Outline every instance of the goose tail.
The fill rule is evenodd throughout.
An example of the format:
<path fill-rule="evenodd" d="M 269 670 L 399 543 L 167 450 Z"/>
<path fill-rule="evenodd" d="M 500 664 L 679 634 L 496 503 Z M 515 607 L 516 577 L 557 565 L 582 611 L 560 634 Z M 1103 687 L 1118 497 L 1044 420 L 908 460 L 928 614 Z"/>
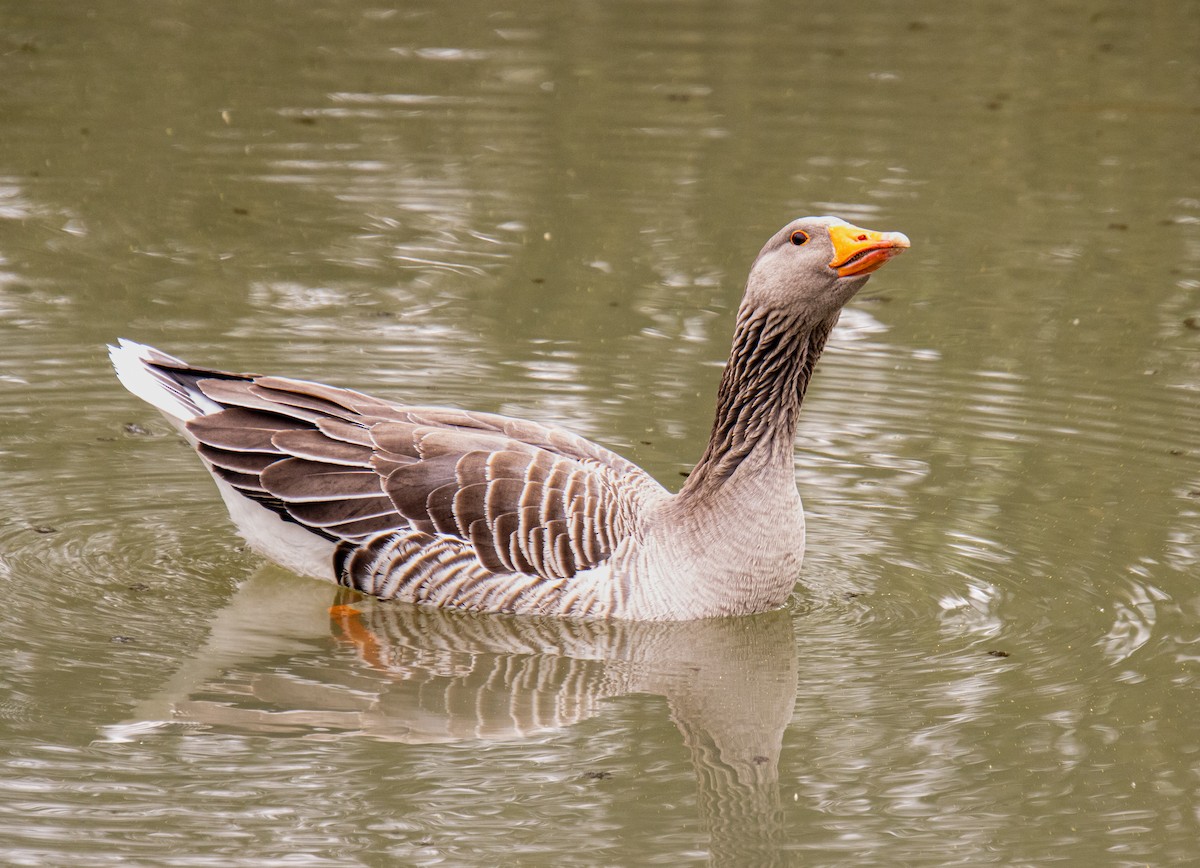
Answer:
<path fill-rule="evenodd" d="M 109 356 L 118 378 L 128 391 L 155 407 L 176 423 L 184 423 L 198 416 L 219 412 L 223 407 L 206 397 L 195 383 L 209 373 L 193 369 L 181 360 L 147 345 L 121 338 L 116 345 L 108 345 Z"/>

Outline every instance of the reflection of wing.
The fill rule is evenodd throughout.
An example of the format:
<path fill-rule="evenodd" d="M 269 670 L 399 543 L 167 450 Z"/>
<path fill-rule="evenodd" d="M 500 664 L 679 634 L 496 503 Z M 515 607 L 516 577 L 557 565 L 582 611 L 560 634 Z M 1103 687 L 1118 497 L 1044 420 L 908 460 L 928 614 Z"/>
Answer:
<path fill-rule="evenodd" d="M 145 737 L 147 731 L 174 723 L 208 726 L 238 732 L 289 732 L 319 738 L 363 736 L 408 743 L 517 738 L 564 727 L 603 713 L 606 700 L 634 692 L 663 694 L 691 752 L 700 787 L 700 802 L 716 840 L 731 824 L 753 822 L 758 830 L 770 827 L 778 807 L 777 769 L 783 734 L 792 717 L 796 686 L 796 654 L 790 614 L 780 611 L 757 616 L 689 622 L 615 622 L 476 615 L 363 601 L 329 608 L 331 589 L 319 583 L 298 584 L 281 571 L 267 568 L 242 586 L 229 606 L 214 621 L 207 647 L 172 678 L 163 695 L 140 706 L 137 721 L 108 728 L 109 738 Z M 261 617 L 267 600 L 273 617 L 267 625 Z"/>
<path fill-rule="evenodd" d="M 446 617 L 443 613 L 406 607 L 399 618 L 396 606 L 372 606 L 363 611 L 347 605 L 332 609 L 334 638 L 355 650 L 357 657 L 386 682 L 364 720 L 364 731 L 374 736 L 402 737 L 406 741 L 452 741 L 466 739 L 512 739 L 560 729 L 597 715 L 605 698 L 623 693 L 619 674 L 607 671 L 605 660 L 546 651 L 555 637 L 539 630 L 523 631 L 524 623 L 494 618 Z"/>

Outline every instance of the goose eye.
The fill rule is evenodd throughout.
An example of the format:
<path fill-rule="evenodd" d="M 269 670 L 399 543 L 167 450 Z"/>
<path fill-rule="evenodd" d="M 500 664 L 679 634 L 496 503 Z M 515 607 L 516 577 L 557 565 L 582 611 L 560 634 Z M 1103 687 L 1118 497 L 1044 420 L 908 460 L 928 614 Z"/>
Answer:
<path fill-rule="evenodd" d="M 805 232 L 801 230 L 797 230 L 790 235 L 790 240 L 793 245 L 799 246 L 805 244 L 809 239 L 809 235 Z"/>

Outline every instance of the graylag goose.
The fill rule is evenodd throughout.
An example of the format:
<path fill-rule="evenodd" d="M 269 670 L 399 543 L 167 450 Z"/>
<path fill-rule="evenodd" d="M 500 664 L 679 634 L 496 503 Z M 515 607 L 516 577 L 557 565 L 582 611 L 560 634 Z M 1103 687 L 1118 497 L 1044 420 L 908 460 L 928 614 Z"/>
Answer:
<path fill-rule="evenodd" d="M 473 611 L 640 620 L 683 620 L 754 613 L 783 606 L 799 577 L 805 544 L 805 521 L 794 475 L 794 445 L 799 411 L 816 362 L 843 307 L 885 261 L 910 246 L 904 234 L 868 231 L 831 217 L 796 219 L 771 237 L 752 264 L 718 394 L 715 420 L 707 447 L 680 491 L 672 494 L 643 470 L 605 448 L 558 427 L 487 413 L 393 403 L 349 390 L 293 379 L 197 368 L 151 347 L 123 339 L 109 352 L 118 377 L 126 388 L 161 411 L 192 443 L 215 480 L 235 525 L 255 550 L 288 569 L 327 579 L 382 599 Z"/>

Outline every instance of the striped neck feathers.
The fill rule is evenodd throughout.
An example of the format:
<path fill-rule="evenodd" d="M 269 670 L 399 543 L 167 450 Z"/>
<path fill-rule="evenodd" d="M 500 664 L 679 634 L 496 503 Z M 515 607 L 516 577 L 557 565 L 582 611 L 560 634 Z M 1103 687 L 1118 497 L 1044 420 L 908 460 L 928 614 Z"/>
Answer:
<path fill-rule="evenodd" d="M 752 455 L 764 448 L 781 453 L 790 467 L 800 408 L 815 366 L 838 316 L 811 323 L 799 312 L 756 309 L 744 304 L 738 315 L 733 345 L 718 391 L 715 419 L 707 447 L 679 496 L 698 496 L 719 488 Z M 765 456 L 754 464 L 768 460 Z"/>

